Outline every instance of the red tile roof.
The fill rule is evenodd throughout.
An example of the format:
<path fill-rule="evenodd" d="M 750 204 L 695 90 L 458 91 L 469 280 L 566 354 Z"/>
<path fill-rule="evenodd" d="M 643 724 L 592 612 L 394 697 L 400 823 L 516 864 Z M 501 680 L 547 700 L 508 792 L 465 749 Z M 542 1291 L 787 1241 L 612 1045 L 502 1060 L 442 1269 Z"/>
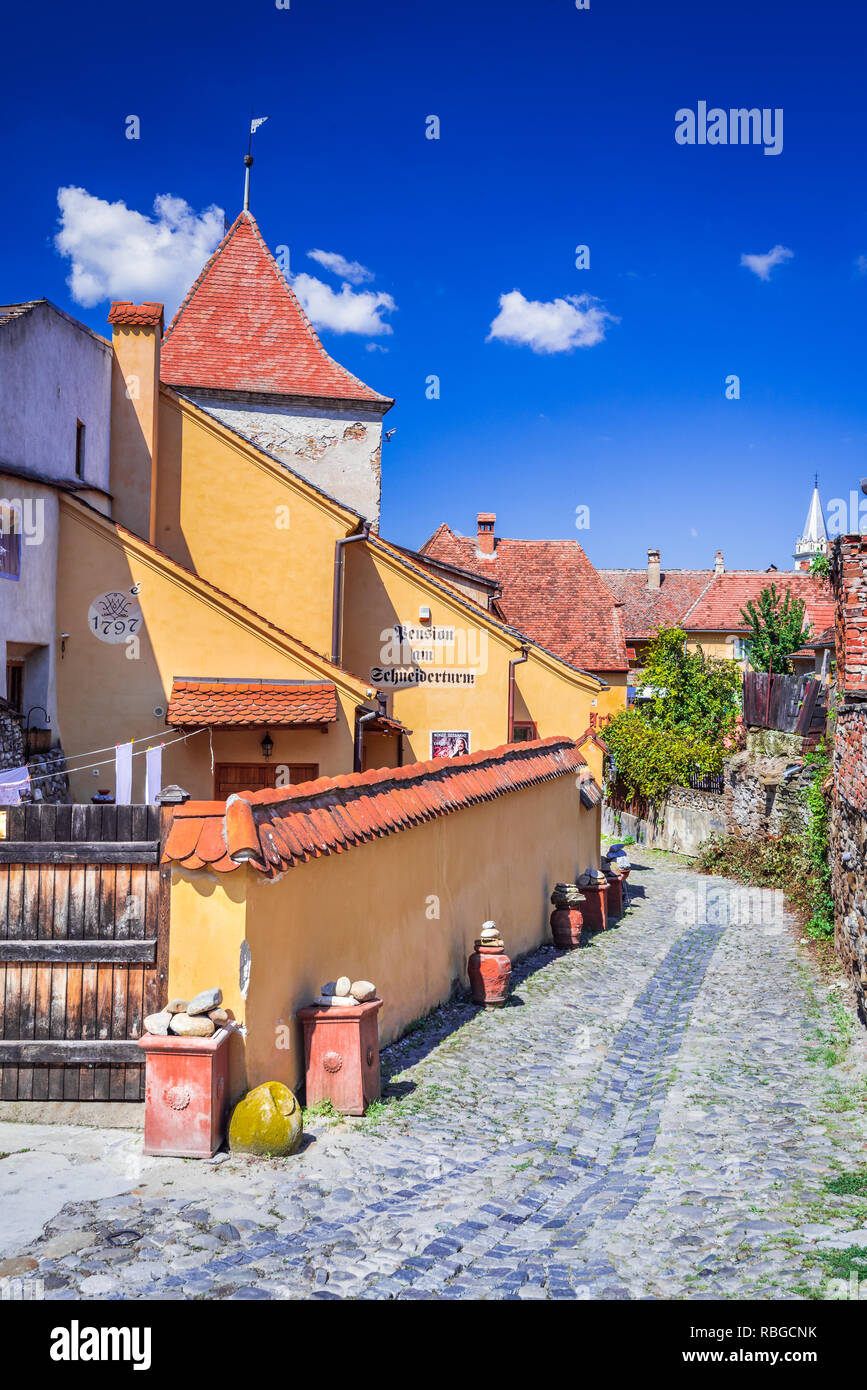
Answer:
<path fill-rule="evenodd" d="M 164 851 L 163 862 L 174 861 L 188 869 L 206 868 L 227 873 L 246 861 L 269 878 L 313 858 L 341 852 L 375 838 L 411 829 L 425 822 L 520 789 L 576 773 L 591 795 L 595 784 L 577 746 L 566 738 L 552 738 L 531 743 L 513 745 L 447 760 L 435 760 L 396 768 L 380 769 L 232 797 L 226 802 L 190 802 L 177 808 Z"/>
<path fill-rule="evenodd" d="M 474 537 L 461 537 L 443 523 L 419 552 L 498 581 L 503 593 L 497 604 L 505 621 L 569 664 L 594 672 L 628 670 L 625 639 L 614 597 L 576 541 L 498 539 L 493 556 L 480 558 Z"/>
<path fill-rule="evenodd" d="M 107 322 L 113 324 L 158 327 L 162 330 L 164 304 L 157 302 L 145 302 L 139 305 L 126 301 L 113 301 L 111 305 Z"/>
<path fill-rule="evenodd" d="M 333 683 L 241 681 L 219 681 L 200 679 L 175 679 L 165 720 L 170 726 L 207 725 L 223 726 L 244 725 L 267 725 L 280 726 L 330 723 L 337 720 L 336 688 Z"/>
<path fill-rule="evenodd" d="M 242 212 L 224 237 L 179 308 L 162 341 L 161 380 L 180 389 L 201 388 L 392 404 L 391 400 L 367 386 L 329 356 L 266 245 L 251 213 Z"/>
<path fill-rule="evenodd" d="M 803 573 L 752 571 L 730 571 L 716 577 L 684 614 L 681 624 L 688 632 L 705 631 L 748 632 L 747 628 L 739 614 L 749 600 L 757 601 L 761 591 L 773 583 L 780 594 L 788 590 L 794 599 L 802 599 L 805 603 L 805 620 L 811 624 L 814 634 L 820 633 L 834 623 L 834 605 L 829 581 Z"/>
<path fill-rule="evenodd" d="M 597 573 L 622 604 L 621 615 L 627 641 L 648 639 L 658 628 L 678 625 L 686 612 L 714 579 L 714 570 L 670 570 L 661 572 L 659 589 L 648 589 L 646 569 L 598 569 Z"/>

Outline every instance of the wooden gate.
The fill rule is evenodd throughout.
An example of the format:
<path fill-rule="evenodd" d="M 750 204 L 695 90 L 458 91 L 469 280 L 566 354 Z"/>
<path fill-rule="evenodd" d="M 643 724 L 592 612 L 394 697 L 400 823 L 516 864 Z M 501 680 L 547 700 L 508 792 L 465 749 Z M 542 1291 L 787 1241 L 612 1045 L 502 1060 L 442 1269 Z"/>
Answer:
<path fill-rule="evenodd" d="M 136 1042 L 145 1016 L 163 1004 L 168 963 L 169 891 L 159 866 L 160 811 L 150 806 L 38 805 L 6 808 L 4 837 L 0 819 L 0 1100 L 57 1100 L 140 1101 L 144 1094 L 144 1069 Z"/>

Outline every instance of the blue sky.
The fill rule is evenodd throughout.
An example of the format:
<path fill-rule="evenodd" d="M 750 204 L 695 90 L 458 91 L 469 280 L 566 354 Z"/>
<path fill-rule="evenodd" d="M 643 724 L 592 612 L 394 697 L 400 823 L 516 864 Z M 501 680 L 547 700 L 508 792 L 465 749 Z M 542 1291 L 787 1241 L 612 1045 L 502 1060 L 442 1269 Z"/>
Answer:
<path fill-rule="evenodd" d="M 108 300 L 82 306 L 66 286 L 71 264 L 55 250 L 59 188 L 74 187 L 152 218 L 158 194 L 186 201 L 192 221 L 214 204 L 232 219 L 240 209 L 249 111 L 271 118 L 255 137 L 252 209 L 270 246 L 288 245 L 293 269 L 340 290 L 340 280 L 305 255 L 317 247 L 368 267 L 375 277 L 347 293 L 390 296 L 396 306 L 373 311 L 392 333 L 321 333 L 329 352 L 377 389 L 396 397 L 383 464 L 383 530 L 398 542 L 418 546 L 441 520 L 471 531 L 477 510 L 496 510 L 500 534 L 578 538 L 599 565 L 640 565 L 653 544 L 668 566 L 707 566 L 720 546 L 730 567 L 788 567 L 817 469 L 824 500 L 847 494 L 867 472 L 864 386 L 867 210 L 861 179 L 867 119 L 863 90 L 864 15 L 856 4 L 739 0 L 712 8 L 689 1 L 596 0 L 580 12 L 572 0 L 438 0 L 293 0 L 286 11 L 267 1 L 159 3 L 19 6 L 7 16 L 2 112 L 8 211 L 0 226 L 1 300 L 46 296 L 102 332 Z M 766 156 L 761 146 L 683 146 L 675 143 L 675 111 L 708 106 L 784 109 L 784 150 Z M 591 330 L 602 312 L 600 342 L 559 352 L 488 338 L 503 295 L 516 291 Z M 739 261 L 777 246 L 792 251 L 762 279 Z M 590 507 L 590 530 L 575 530 L 576 507 Z M 141 139 L 124 138 L 129 114 L 141 118 Z M 426 117 L 440 117 L 440 140 L 425 139 Z M 740 400 L 724 398 L 728 375 L 740 377 Z M 590 269 L 575 268 L 577 245 L 590 246 Z M 430 375 L 440 377 L 440 400 L 425 398 Z"/>

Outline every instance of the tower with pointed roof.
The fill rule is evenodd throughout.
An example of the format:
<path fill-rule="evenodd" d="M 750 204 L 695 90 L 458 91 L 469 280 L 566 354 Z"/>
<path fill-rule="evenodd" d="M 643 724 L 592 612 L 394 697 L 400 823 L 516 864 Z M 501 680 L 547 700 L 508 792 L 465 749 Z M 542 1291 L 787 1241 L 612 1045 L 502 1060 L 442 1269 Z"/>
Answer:
<path fill-rule="evenodd" d="M 376 392 L 329 356 L 288 282 L 265 243 L 254 217 L 247 209 L 239 215 L 189 291 L 166 332 L 161 351 L 161 380 L 340 501 L 356 510 L 376 527 L 379 519 L 382 418 L 394 401 Z"/>
<path fill-rule="evenodd" d="M 796 543 L 794 553 L 794 571 L 807 571 L 814 557 L 825 553 L 827 548 L 827 534 L 818 487 L 818 479 L 816 475 L 812 495 L 803 533 Z"/>

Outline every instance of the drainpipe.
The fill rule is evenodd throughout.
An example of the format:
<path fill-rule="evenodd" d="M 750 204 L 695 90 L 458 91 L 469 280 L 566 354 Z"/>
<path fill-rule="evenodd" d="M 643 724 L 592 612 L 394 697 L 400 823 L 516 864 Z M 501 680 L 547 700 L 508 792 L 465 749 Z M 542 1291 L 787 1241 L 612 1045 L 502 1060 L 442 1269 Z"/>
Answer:
<path fill-rule="evenodd" d="M 350 543 L 368 538 L 371 528 L 371 523 L 365 520 L 361 532 L 337 540 L 335 546 L 333 591 L 331 658 L 332 664 L 339 664 L 341 652 L 342 603 L 343 595 L 343 548 Z"/>
<path fill-rule="evenodd" d="M 528 661 L 529 651 L 526 646 L 521 646 L 522 655 L 509 661 L 508 712 L 507 744 L 513 743 L 514 725 L 515 681 L 514 671 L 516 666 Z"/>
<path fill-rule="evenodd" d="M 356 707 L 355 724 L 354 755 L 353 770 L 356 774 L 362 771 L 363 755 L 363 737 L 365 724 L 379 716 L 380 712 L 379 708 L 372 710 L 365 710 L 364 706 Z"/>

